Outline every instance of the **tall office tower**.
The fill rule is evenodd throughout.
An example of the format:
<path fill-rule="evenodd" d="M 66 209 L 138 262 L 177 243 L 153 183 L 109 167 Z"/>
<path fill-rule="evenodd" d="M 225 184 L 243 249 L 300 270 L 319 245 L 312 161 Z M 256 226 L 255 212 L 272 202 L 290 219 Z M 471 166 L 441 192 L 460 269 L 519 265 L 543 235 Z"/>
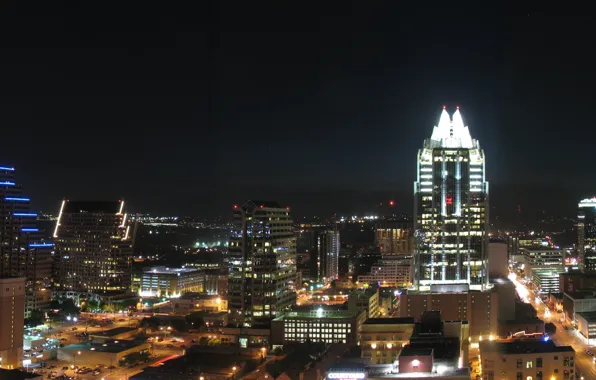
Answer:
<path fill-rule="evenodd" d="M 133 249 L 132 229 L 124 209 L 124 201 L 72 201 L 64 200 L 61 204 L 59 214 L 54 233 L 55 243 L 55 260 L 57 276 L 54 280 L 55 289 L 63 291 L 73 292 L 105 294 L 120 294 L 130 292 L 132 272 L 131 268 Z"/>
<path fill-rule="evenodd" d="M 585 273 L 596 273 L 596 197 L 585 199 L 580 201 L 578 207 L 578 245 L 580 260 L 579 266 L 581 271 Z"/>
<path fill-rule="evenodd" d="M 375 240 L 384 259 L 389 259 L 393 257 L 402 257 L 406 255 L 411 256 L 414 251 L 414 243 L 412 227 L 412 222 L 408 220 L 394 220 L 396 221 L 383 220 L 375 223 Z"/>
<path fill-rule="evenodd" d="M 321 279 L 332 280 L 337 279 L 339 274 L 338 271 L 340 244 L 340 235 L 338 231 L 331 230 L 322 232 L 318 236 L 318 244 L 317 242 L 319 256 L 318 259 L 319 278 Z"/>
<path fill-rule="evenodd" d="M 296 250 L 296 240 L 289 208 L 281 207 L 277 202 L 259 201 L 249 201 L 241 207 L 234 205 L 234 225 L 230 235 L 229 253 L 228 302 L 231 314 L 230 321 L 247 327 L 265 325 L 296 303 L 296 264 L 295 260 Z"/>
<path fill-rule="evenodd" d="M 26 279 L 23 277 L 8 277 L 0 277 L 0 368 L 7 369 L 19 368 L 22 364 L 23 354 L 24 316 Z"/>
<path fill-rule="evenodd" d="M 51 254 L 53 246 L 50 242 L 44 241 L 43 234 L 37 225 L 37 214 L 30 211 L 30 199 L 24 195 L 22 189 L 15 181 L 15 168 L 3 166 L 0 170 L 0 276 L 13 276 L 26 277 L 25 292 L 26 296 L 25 311 L 25 317 L 29 317 L 32 310 L 45 308 L 49 306 L 51 297 L 49 289 L 51 277 L 51 267 L 52 263 Z"/>
<path fill-rule="evenodd" d="M 415 251 L 414 284 L 421 290 L 430 289 L 430 285 L 465 284 L 470 289 L 481 290 L 488 286 L 487 260 L 488 194 L 488 183 L 485 178 L 485 155 L 477 140 L 472 139 L 468 128 L 464 124 L 458 107 L 452 119 L 444 108 L 438 126 L 434 127 L 431 139 L 425 140 L 423 148 L 418 152 L 417 179 L 414 184 L 415 204 Z"/>

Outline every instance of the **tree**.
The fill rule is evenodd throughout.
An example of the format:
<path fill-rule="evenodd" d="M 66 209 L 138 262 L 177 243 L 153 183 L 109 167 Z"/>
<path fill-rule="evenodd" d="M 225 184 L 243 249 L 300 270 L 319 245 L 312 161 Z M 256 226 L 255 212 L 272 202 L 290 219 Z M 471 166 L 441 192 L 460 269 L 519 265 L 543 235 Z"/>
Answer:
<path fill-rule="evenodd" d="M 99 309 L 100 305 L 100 303 L 96 300 L 90 300 L 88 301 L 87 302 L 87 309 L 91 311 L 93 311 Z"/>
<path fill-rule="evenodd" d="M 150 328 L 148 329 L 157 330 L 159 327 L 161 322 L 159 318 L 153 317 L 148 317 L 150 318 L 145 318 L 141 321 L 140 326 L 145 329 Z"/>
<path fill-rule="evenodd" d="M 59 309 L 63 314 L 72 315 L 78 315 L 79 313 L 79 308 L 75 305 L 73 300 L 71 299 L 56 299 L 51 301 L 51 303 L 50 307 L 53 309 Z"/>
<path fill-rule="evenodd" d="M 198 312 L 194 312 L 189 314 L 185 317 L 185 321 L 190 325 L 190 328 L 195 329 L 199 329 L 205 325 L 202 313 Z"/>
<path fill-rule="evenodd" d="M 177 319 L 173 319 L 170 323 L 171 327 L 175 330 L 179 332 L 184 332 L 188 331 L 188 325 L 186 321 L 184 320 Z"/>
<path fill-rule="evenodd" d="M 28 326 L 32 327 L 40 325 L 44 323 L 45 319 L 45 313 L 38 309 L 34 309 L 36 310 L 32 310 L 29 318 L 25 319 L 25 325 Z"/>

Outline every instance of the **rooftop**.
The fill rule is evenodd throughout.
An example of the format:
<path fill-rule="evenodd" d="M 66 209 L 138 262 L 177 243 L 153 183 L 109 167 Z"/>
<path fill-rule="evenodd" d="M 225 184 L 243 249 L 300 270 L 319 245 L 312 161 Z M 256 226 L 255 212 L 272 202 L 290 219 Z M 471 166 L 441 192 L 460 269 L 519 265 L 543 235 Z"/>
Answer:
<path fill-rule="evenodd" d="M 144 345 L 149 347 L 149 344 L 145 343 L 140 343 L 135 341 L 129 340 L 112 340 L 105 342 L 88 342 L 76 344 L 72 344 L 65 347 L 59 348 L 62 349 L 72 351 L 80 351 L 117 353 L 139 346 Z"/>
<path fill-rule="evenodd" d="M 128 332 L 137 331 L 139 330 L 137 328 L 127 327 L 118 327 L 112 329 L 95 333 L 90 334 L 96 336 L 98 336 L 109 337 L 117 335 Z"/>
<path fill-rule="evenodd" d="M 195 268 L 173 268 L 161 266 L 157 266 L 159 267 L 153 267 L 150 269 L 145 271 L 145 273 L 169 274 L 187 273 L 192 272 L 198 272 L 199 270 Z"/>
<path fill-rule="evenodd" d="M 356 317 L 362 313 L 366 313 L 365 309 L 359 312 L 351 312 L 347 310 L 333 310 L 318 308 L 319 309 L 304 311 L 291 311 L 286 313 L 281 316 L 274 319 L 274 321 L 282 321 L 291 318 L 324 318 L 322 319 L 330 318 L 343 319 Z"/>
<path fill-rule="evenodd" d="M 115 214 L 119 212 L 121 207 L 121 201 L 67 201 L 64 205 L 63 213 L 89 212 L 90 213 L 113 213 Z"/>
<path fill-rule="evenodd" d="M 595 298 L 594 291 L 578 291 L 574 292 L 565 292 L 564 295 L 570 298 L 575 299 L 582 299 Z"/>
<path fill-rule="evenodd" d="M 279 203 L 278 203 L 274 201 L 258 200 L 249 200 L 243 207 L 244 209 L 248 209 L 256 207 L 271 208 L 282 208 Z"/>
<path fill-rule="evenodd" d="M 433 349 L 431 348 L 414 348 L 408 345 L 401 350 L 400 356 L 429 356 L 433 354 Z"/>
<path fill-rule="evenodd" d="M 546 341 L 542 340 L 538 340 L 534 341 L 516 341 L 510 342 L 488 341 L 484 341 L 480 342 L 480 348 L 481 352 L 498 352 L 504 354 L 513 354 L 536 353 L 563 352 L 575 352 L 571 346 L 556 346 L 554 342 L 550 340 Z"/>
<path fill-rule="evenodd" d="M 472 139 L 468 127 L 464 125 L 459 109 L 458 107 L 451 118 L 445 109 L 445 108 L 444 107 L 438 125 L 434 127 L 430 142 L 430 147 L 455 148 L 466 148 L 470 149 L 479 147 L 477 141 Z"/>
<path fill-rule="evenodd" d="M 225 297 L 222 297 L 216 294 L 198 293 L 195 292 L 191 293 L 187 293 L 179 297 L 179 299 L 188 300 L 193 300 L 200 299 L 204 300 L 221 299 L 225 299 Z"/>
<path fill-rule="evenodd" d="M 14 369 L 15 370 L 0 369 L 0 379 L 3 380 L 19 380 L 37 378 L 42 377 L 41 375 L 37 374 L 30 373 Z"/>
<path fill-rule="evenodd" d="M 364 324 L 369 325 L 375 325 L 396 324 L 413 324 L 415 323 L 415 319 L 411 317 L 404 317 L 402 318 L 370 318 L 365 321 Z"/>
<path fill-rule="evenodd" d="M 588 322 L 596 322 L 596 311 L 593 311 L 589 312 L 576 312 L 576 314 L 580 316 L 586 320 Z"/>

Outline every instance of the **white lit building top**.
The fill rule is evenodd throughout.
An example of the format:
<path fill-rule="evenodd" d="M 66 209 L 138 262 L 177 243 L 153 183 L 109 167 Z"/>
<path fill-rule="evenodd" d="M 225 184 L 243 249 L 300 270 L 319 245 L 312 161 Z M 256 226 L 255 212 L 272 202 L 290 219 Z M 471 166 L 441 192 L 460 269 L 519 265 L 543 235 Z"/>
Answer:
<path fill-rule="evenodd" d="M 468 126 L 464 126 L 463 120 L 458 107 L 454 114 L 452 120 L 444 107 L 439 121 L 438 126 L 434 127 L 430 142 L 431 148 L 437 147 L 448 148 L 465 148 L 469 149 L 478 148 L 478 144 L 477 140 L 473 140 L 470 134 Z"/>
<path fill-rule="evenodd" d="M 596 197 L 592 197 L 594 198 L 589 198 L 581 200 L 579 203 L 578 207 L 581 208 L 585 208 L 596 207 Z"/>

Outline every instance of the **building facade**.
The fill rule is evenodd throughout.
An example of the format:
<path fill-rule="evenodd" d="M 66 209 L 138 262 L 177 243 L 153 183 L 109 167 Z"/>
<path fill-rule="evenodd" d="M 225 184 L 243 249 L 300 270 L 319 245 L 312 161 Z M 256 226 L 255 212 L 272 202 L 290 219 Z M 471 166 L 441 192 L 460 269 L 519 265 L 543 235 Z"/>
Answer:
<path fill-rule="evenodd" d="M 596 197 L 585 199 L 580 201 L 578 205 L 578 247 L 580 259 L 580 270 L 586 273 L 596 273 Z"/>
<path fill-rule="evenodd" d="M 144 272 L 142 279 L 140 295 L 144 296 L 173 297 L 178 297 L 182 294 L 189 292 L 204 292 L 204 287 L 205 277 L 204 272 L 193 268 L 172 268 L 160 266 L 161 267 L 154 267 Z"/>
<path fill-rule="evenodd" d="M 417 293 L 408 291 L 407 294 L 400 295 L 400 317 L 412 317 L 419 321 L 425 312 L 436 311 L 440 311 L 443 320 L 455 320 L 468 321 L 469 325 L 469 333 L 473 336 L 485 336 L 496 335 L 498 331 L 499 311 L 499 293 L 494 291 L 432 292 Z"/>
<path fill-rule="evenodd" d="M 316 342 L 357 344 L 358 340 L 358 332 L 362 324 L 366 319 L 366 311 L 351 312 L 346 310 L 331 310 L 320 308 L 308 311 L 291 311 L 273 320 L 271 324 L 271 343 L 274 345 L 282 345 L 289 342 L 298 342 L 303 343 L 307 341 Z"/>
<path fill-rule="evenodd" d="M 30 198 L 23 194 L 22 188 L 15 182 L 15 168 L 2 165 L 0 169 L 0 276 L 18 276 L 26 278 L 26 292 L 25 317 L 29 317 L 32 310 L 48 308 L 50 301 L 50 291 L 52 259 L 51 254 L 53 243 L 44 240 L 43 233 L 40 229 L 37 222 L 37 213 L 30 211 Z"/>
<path fill-rule="evenodd" d="M 330 280 L 338 278 L 338 270 L 340 247 L 340 235 L 338 231 L 332 231 L 324 231 L 318 235 L 318 246 L 319 258 L 318 267 L 319 279 L 323 279 Z"/>
<path fill-rule="evenodd" d="M 415 322 L 413 318 L 369 318 L 361 326 L 360 334 L 361 358 L 370 360 L 372 364 L 393 364 L 397 359 L 403 347 L 407 345 L 414 330 Z"/>
<path fill-rule="evenodd" d="M 474 290 L 481 290 L 488 286 L 487 248 L 488 204 L 488 184 L 485 171 L 485 155 L 477 140 L 472 139 L 469 130 L 464 124 L 458 107 L 452 119 L 444 108 L 438 124 L 434 129 L 431 138 L 425 141 L 423 148 L 418 152 L 417 168 L 417 179 L 414 184 L 415 204 L 414 217 L 415 249 L 415 286 L 425 290 L 434 284 L 453 284 L 466 283 Z"/>
<path fill-rule="evenodd" d="M 133 229 L 127 218 L 124 206 L 124 201 L 72 201 L 64 200 L 61 204 L 59 214 L 54 233 L 55 243 L 55 259 L 56 275 L 54 279 L 54 287 L 58 290 L 65 290 L 79 292 L 106 293 L 130 293 L 132 273 L 131 269 L 133 250 Z"/>
<path fill-rule="evenodd" d="M 406 287 L 411 285 L 413 280 L 413 263 L 412 258 L 404 258 L 400 259 L 397 258 L 393 259 L 386 259 L 380 260 L 375 264 L 371 266 L 371 272 L 368 274 L 358 275 L 358 282 L 367 284 L 374 283 L 384 287 Z"/>
<path fill-rule="evenodd" d="M 375 224 L 375 241 L 380 250 L 381 254 L 384 258 L 391 258 L 395 256 L 412 255 L 414 251 L 414 241 L 411 221 L 404 220 L 402 221 L 380 221 Z"/>
<path fill-rule="evenodd" d="M 480 354 L 483 379 L 521 379 L 525 380 L 534 379 L 575 379 L 575 350 L 569 346 L 556 346 L 553 342 L 540 339 L 535 341 L 480 341 Z"/>
<path fill-rule="evenodd" d="M 353 313 L 355 313 L 364 310 L 366 313 L 368 318 L 374 318 L 378 317 L 380 313 L 379 310 L 379 292 L 378 288 L 374 288 L 376 289 L 358 290 L 350 293 L 348 299 L 348 310 Z"/>
<path fill-rule="evenodd" d="M 230 323 L 236 323 L 246 327 L 269 324 L 271 320 L 296 303 L 296 240 L 289 208 L 282 207 L 275 202 L 259 201 L 250 201 L 242 206 L 234 206 L 234 224 L 230 238 L 228 264 L 229 262 L 228 296 L 230 311 Z"/>
<path fill-rule="evenodd" d="M 0 368 L 7 369 L 21 368 L 23 359 L 24 314 L 25 306 L 25 289 L 26 279 L 23 277 L 0 277 Z"/>

